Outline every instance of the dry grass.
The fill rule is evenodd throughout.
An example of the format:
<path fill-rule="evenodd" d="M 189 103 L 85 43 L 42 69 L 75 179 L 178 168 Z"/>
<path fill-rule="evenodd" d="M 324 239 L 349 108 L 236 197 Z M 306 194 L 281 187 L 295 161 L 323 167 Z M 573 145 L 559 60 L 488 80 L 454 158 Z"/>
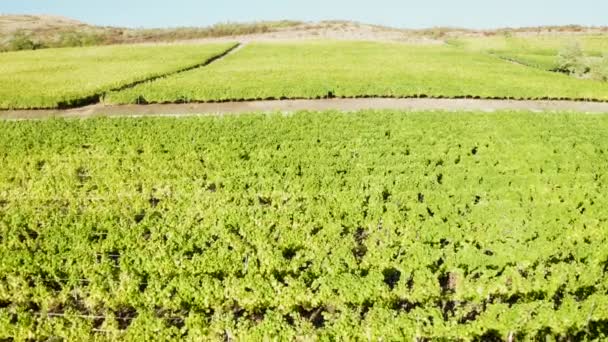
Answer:
<path fill-rule="evenodd" d="M 158 29 L 137 29 L 93 26 L 71 19 L 53 16 L 23 15 L 0 15 L 0 51 L 5 51 L 35 48 L 63 47 L 155 42 L 169 42 L 196 39 L 269 33 L 303 24 L 297 21 L 270 21 L 246 23 L 220 23 L 212 26 L 199 28 L 195 27 L 189 27 Z"/>
<path fill-rule="evenodd" d="M 585 27 L 576 25 L 514 28 L 505 28 L 490 30 L 476 30 L 448 27 L 438 27 L 416 30 L 404 29 L 340 20 L 329 20 L 316 23 L 306 23 L 288 20 L 245 23 L 222 23 L 207 27 L 193 27 L 146 29 L 137 29 L 94 26 L 68 18 L 42 15 L 0 15 L 0 51 L 38 48 L 139 43 L 148 43 L 171 42 L 228 37 L 238 37 L 244 40 L 266 40 L 266 38 L 294 40 L 307 38 L 322 39 L 392 41 L 419 41 L 440 43 L 458 37 L 484 37 L 502 35 L 520 35 L 590 33 L 608 33 L 608 27 Z"/>

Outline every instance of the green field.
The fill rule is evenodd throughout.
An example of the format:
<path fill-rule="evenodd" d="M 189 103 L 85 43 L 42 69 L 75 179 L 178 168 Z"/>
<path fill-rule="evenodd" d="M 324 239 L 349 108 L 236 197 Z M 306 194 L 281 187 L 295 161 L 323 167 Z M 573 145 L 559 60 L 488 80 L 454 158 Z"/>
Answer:
<path fill-rule="evenodd" d="M 558 67 L 557 56 L 561 49 L 570 44 L 578 44 L 586 57 L 591 58 L 598 58 L 608 54 L 608 36 L 604 34 L 590 35 L 585 35 L 546 34 L 542 35 L 516 36 L 466 37 L 462 37 L 449 41 L 453 45 L 461 47 L 468 51 L 479 52 L 486 52 L 530 66 L 546 70 L 552 70 Z"/>
<path fill-rule="evenodd" d="M 394 97 L 468 97 L 529 99 L 548 98 L 608 100 L 608 83 L 574 78 L 512 63 L 478 52 L 468 52 L 458 47 L 413 45 L 365 42 L 309 42 L 305 43 L 254 43 L 206 68 L 197 69 L 141 85 L 125 91 L 110 93 L 106 99 L 107 103 L 136 103 L 144 100 L 151 103 L 164 102 L 216 101 L 222 100 L 337 97 L 381 96 Z"/>
<path fill-rule="evenodd" d="M 515 51 L 509 52 L 502 52 L 492 53 L 496 56 L 505 60 L 514 62 L 522 64 L 526 66 L 542 69 L 548 71 L 554 70 L 559 67 L 558 60 L 556 55 L 541 55 L 537 54 L 523 53 Z"/>
<path fill-rule="evenodd" d="M 575 341 L 608 338 L 608 248 L 608 195 L 608 117 L 568 113 L 536 114 L 523 112 L 467 113 L 366 111 L 347 114 L 334 112 L 194 118 L 55 120 L 0 123 L 0 339 L 135 340 L 260 340 L 264 338 L 286 340 L 392 340 L 459 339 L 544 340 L 547 335 Z M 254 46 L 242 52 L 246 57 L 264 50 L 265 46 Z M 224 65 L 237 67 L 236 56 Z M 210 71 L 218 76 L 223 65 Z M 288 53 L 277 47 L 278 56 Z"/>
<path fill-rule="evenodd" d="M 53 108 L 85 103 L 107 91 L 135 82 L 177 71 L 204 63 L 207 60 L 224 52 L 234 44 L 224 43 L 222 44 L 194 45 L 168 45 L 146 46 L 142 45 L 52 49 L 4 53 L 0 53 L 0 109 L 31 108 Z"/>
<path fill-rule="evenodd" d="M 146 46 L 142 45 L 55 49 L 0 53 L 0 109 L 60 108 L 78 106 L 99 101 L 108 104 L 181 102 L 299 98 L 347 97 L 381 96 L 386 97 L 462 97 L 483 98 L 608 100 L 608 82 L 578 79 L 547 71 L 555 68 L 556 58 L 553 44 L 543 43 L 534 49 L 523 43 L 494 37 L 485 45 L 480 45 L 485 37 L 456 42 L 454 46 L 432 46 L 389 43 L 323 41 L 301 43 L 253 43 L 231 55 L 208 66 L 178 73 L 130 88 L 125 86 L 199 65 L 229 49 L 234 44 L 174 45 Z M 589 48 L 594 54 L 603 49 L 603 40 L 597 40 Z M 506 60 L 513 60 L 525 65 L 513 63 Z"/>
<path fill-rule="evenodd" d="M 590 35 L 545 34 L 541 35 L 513 36 L 508 37 L 499 35 L 487 37 L 461 37 L 454 39 L 451 43 L 464 47 L 468 50 L 475 51 L 502 52 L 514 52 L 526 54 L 545 55 L 556 56 L 559 50 L 568 44 L 574 42 L 578 43 L 587 55 L 599 57 L 608 52 L 608 36 L 604 34 Z"/>

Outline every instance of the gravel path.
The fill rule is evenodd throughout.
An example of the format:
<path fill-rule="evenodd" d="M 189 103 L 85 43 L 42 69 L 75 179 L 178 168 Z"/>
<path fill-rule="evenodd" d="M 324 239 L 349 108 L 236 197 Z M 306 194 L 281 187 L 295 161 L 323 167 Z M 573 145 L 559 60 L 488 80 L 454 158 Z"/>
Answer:
<path fill-rule="evenodd" d="M 589 113 L 608 113 L 608 103 L 604 102 L 513 100 L 450 99 L 408 98 L 399 99 L 393 98 L 360 98 L 356 99 L 285 100 L 228 102 L 218 103 L 160 104 L 106 106 L 99 104 L 74 109 L 60 110 L 20 110 L 0 111 L 0 119 L 38 119 L 55 117 L 66 118 L 84 118 L 100 116 L 123 116 L 128 117 L 151 116 L 181 116 L 238 114 L 256 112 L 291 112 L 308 110 L 312 111 L 329 110 L 352 111 L 369 109 L 416 110 L 473 111 L 523 110 L 540 112 L 563 111 L 573 111 Z"/>

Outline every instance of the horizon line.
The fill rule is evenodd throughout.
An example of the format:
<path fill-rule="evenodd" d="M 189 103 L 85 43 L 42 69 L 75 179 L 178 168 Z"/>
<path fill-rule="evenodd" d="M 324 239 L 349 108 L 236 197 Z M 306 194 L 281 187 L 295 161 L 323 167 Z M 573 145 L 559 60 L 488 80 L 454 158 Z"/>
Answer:
<path fill-rule="evenodd" d="M 439 25 L 416 28 L 410 27 L 401 27 L 383 24 L 372 23 L 348 19 L 329 19 L 317 20 L 285 19 L 266 19 L 246 21 L 219 21 L 209 25 L 202 25 L 198 26 L 186 25 L 148 26 L 123 26 L 93 23 L 80 19 L 59 14 L 39 13 L 8 13 L 0 12 L 0 17 L 5 16 L 43 16 L 61 18 L 76 21 L 91 26 L 122 29 L 146 30 L 163 29 L 177 29 L 184 28 L 188 29 L 197 28 L 208 28 L 219 25 L 226 24 L 249 24 L 279 22 L 296 22 L 306 24 L 341 22 L 381 27 L 399 30 L 420 31 L 437 29 L 475 31 L 484 32 L 490 31 L 535 29 L 552 28 L 568 28 L 603 29 L 608 27 L 608 25 L 593 25 L 569 23 L 570 24 L 548 24 L 533 26 L 499 26 L 490 28 L 470 27 L 446 25 Z"/>

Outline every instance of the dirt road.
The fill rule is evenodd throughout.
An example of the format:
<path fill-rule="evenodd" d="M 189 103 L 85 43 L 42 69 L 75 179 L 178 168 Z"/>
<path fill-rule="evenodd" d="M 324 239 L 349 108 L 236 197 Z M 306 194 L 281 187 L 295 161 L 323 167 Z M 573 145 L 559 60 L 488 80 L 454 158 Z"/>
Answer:
<path fill-rule="evenodd" d="M 255 112 L 283 112 L 332 110 L 351 111 L 370 109 L 413 110 L 477 111 L 491 112 L 502 110 L 524 110 L 540 112 L 563 111 L 573 111 L 589 113 L 608 113 L 608 102 L 546 101 L 491 100 L 469 99 L 434 99 L 406 98 L 402 99 L 390 98 L 360 98 L 354 99 L 287 100 L 210 103 L 171 104 L 129 105 L 107 106 L 99 104 L 74 109 L 60 110 L 22 110 L 0 111 L 0 119 L 39 119 L 56 117 L 61 118 L 85 118 L 103 116 L 122 116 L 129 117 L 152 116 L 182 116 L 239 114 Z"/>

